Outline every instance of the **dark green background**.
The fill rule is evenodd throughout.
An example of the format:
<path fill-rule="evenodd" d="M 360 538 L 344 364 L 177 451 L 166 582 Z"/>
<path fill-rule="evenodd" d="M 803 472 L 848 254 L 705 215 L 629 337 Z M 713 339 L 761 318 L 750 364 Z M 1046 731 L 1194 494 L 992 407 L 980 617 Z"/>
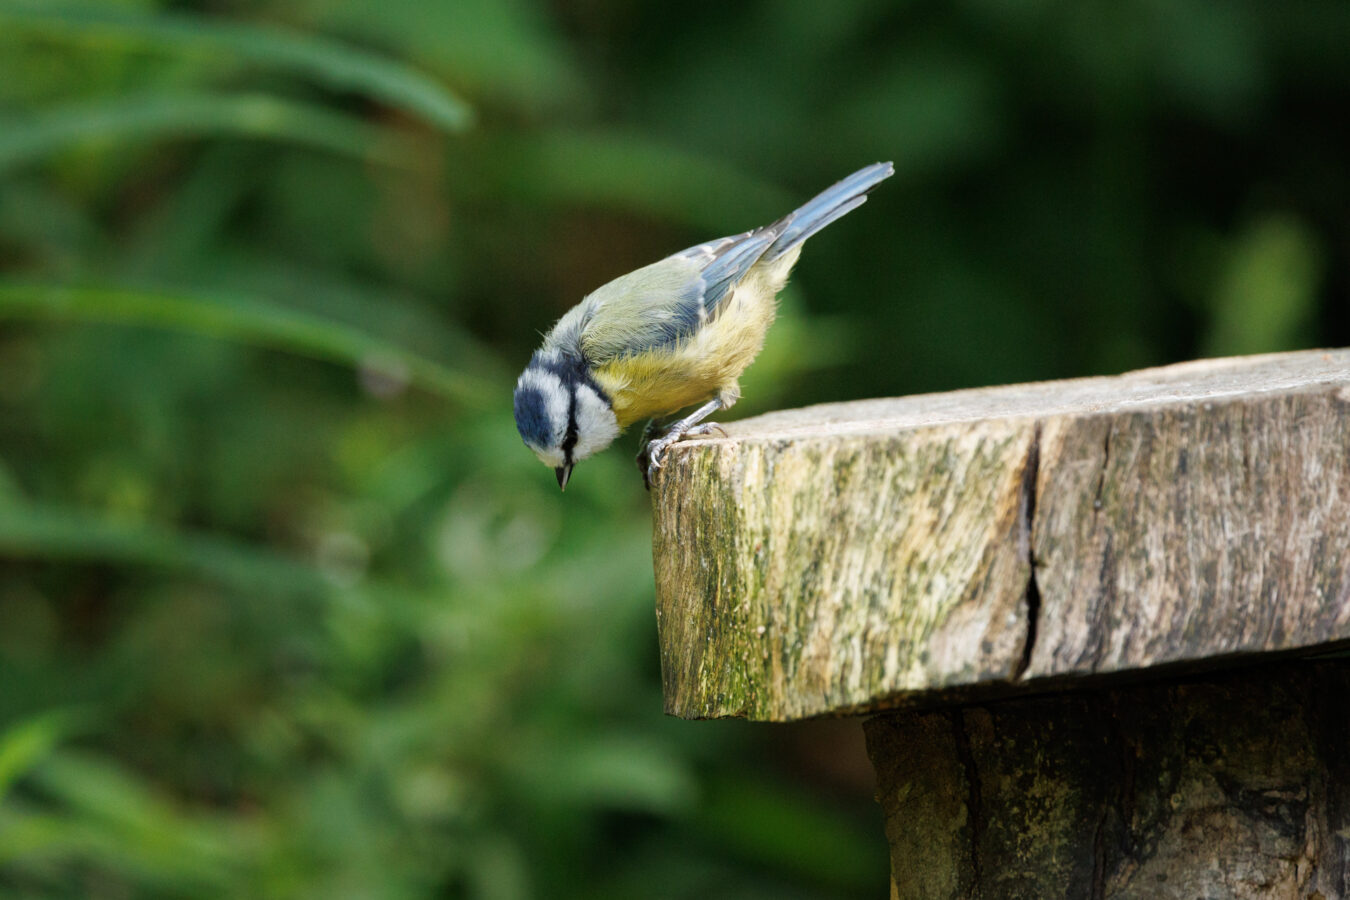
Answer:
<path fill-rule="evenodd" d="M 511 380 L 551 321 L 601 282 L 690 244 L 764 223 L 860 165 L 890 158 L 898 170 L 865 207 L 811 241 L 736 415 L 810 402 L 1099 373 L 1202 356 L 1350 343 L 1349 5 L 1181 0 L 625 4 L 614 0 L 273 0 L 61 6 L 0 3 L 0 894 L 18 897 L 877 897 L 885 891 L 886 854 L 854 723 L 780 727 L 670 721 L 661 716 L 646 497 L 631 462 L 634 439 L 579 467 L 566 496 L 519 442 L 509 414 Z"/>

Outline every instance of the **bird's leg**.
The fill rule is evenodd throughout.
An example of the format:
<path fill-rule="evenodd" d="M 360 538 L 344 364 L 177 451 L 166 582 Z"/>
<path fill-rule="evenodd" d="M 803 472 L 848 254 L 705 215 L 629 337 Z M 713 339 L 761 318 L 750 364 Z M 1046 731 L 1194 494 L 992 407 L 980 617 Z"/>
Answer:
<path fill-rule="evenodd" d="M 707 433 L 714 430 L 720 430 L 720 426 L 715 423 L 698 424 L 704 419 L 724 406 L 722 399 L 715 398 L 682 419 L 678 420 L 667 427 L 659 437 L 652 437 L 647 441 L 639 458 L 639 466 L 643 472 L 645 486 L 650 489 L 652 472 L 662 467 L 662 455 L 670 445 L 686 436 Z"/>
<path fill-rule="evenodd" d="M 661 430 L 661 426 L 657 418 L 652 418 L 646 424 L 641 435 L 639 443 L 639 450 L 635 458 L 636 465 L 643 476 L 646 484 L 648 465 L 648 449 L 651 442 Z"/>

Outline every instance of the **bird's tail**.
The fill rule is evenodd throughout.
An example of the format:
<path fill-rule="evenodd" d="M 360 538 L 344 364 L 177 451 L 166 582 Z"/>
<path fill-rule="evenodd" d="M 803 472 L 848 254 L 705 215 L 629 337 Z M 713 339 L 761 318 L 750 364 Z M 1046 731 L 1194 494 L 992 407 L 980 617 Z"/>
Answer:
<path fill-rule="evenodd" d="M 783 229 L 761 258 L 764 262 L 771 262 L 789 252 L 823 228 L 864 203 L 868 192 L 894 173 L 893 163 L 879 162 L 861 169 L 828 188 L 771 227 L 774 230 Z"/>

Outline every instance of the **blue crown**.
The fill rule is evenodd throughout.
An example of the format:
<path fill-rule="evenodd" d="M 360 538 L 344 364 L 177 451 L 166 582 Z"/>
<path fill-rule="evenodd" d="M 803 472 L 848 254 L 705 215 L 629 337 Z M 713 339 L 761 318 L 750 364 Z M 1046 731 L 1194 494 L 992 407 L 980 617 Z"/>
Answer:
<path fill-rule="evenodd" d="M 544 448 L 551 446 L 554 438 L 555 428 L 549 416 L 544 395 L 536 388 L 532 387 L 516 388 L 514 399 L 514 414 L 519 433 L 526 442 L 534 446 Z"/>

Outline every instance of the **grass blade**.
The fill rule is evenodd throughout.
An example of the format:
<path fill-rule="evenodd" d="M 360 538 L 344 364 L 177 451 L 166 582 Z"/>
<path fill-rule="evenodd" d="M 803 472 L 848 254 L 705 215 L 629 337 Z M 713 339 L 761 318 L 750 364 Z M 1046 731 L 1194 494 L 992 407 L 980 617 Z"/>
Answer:
<path fill-rule="evenodd" d="M 141 290 L 0 282 L 0 321 L 11 318 L 65 322 L 92 322 L 160 327 L 286 351 L 300 355 L 407 377 L 409 382 L 451 400 L 476 406 L 485 404 L 496 392 L 489 381 L 410 353 L 344 325 L 248 298 L 155 293 Z M 465 355 L 473 359 L 479 352 L 466 347 Z"/>
<path fill-rule="evenodd" d="M 190 535 L 152 527 L 123 524 L 80 511 L 34 504 L 0 505 L 0 557 L 72 561 L 93 560 L 144 565 L 185 571 L 245 592 L 276 594 L 328 594 L 334 589 L 318 570 L 281 556 L 228 539 L 206 535 Z"/>
<path fill-rule="evenodd" d="M 185 50 L 225 54 L 268 67 L 292 71 L 335 90 L 359 92 L 388 105 L 412 112 L 448 131 L 462 131 L 472 123 L 472 110 L 465 102 L 428 77 L 399 63 L 330 39 L 285 30 L 179 14 L 137 15 L 113 10 L 75 7 L 53 8 L 25 5 L 0 5 L 0 28 L 58 39 L 122 40 L 178 52 Z"/>
<path fill-rule="evenodd" d="M 18 118 L 8 117 L 0 123 L 0 174 L 90 140 L 221 135 L 271 140 L 302 145 L 397 167 L 408 167 L 412 150 L 407 139 L 353 117 L 265 95 L 242 94 L 183 93 L 125 97 L 74 104 Z"/>

